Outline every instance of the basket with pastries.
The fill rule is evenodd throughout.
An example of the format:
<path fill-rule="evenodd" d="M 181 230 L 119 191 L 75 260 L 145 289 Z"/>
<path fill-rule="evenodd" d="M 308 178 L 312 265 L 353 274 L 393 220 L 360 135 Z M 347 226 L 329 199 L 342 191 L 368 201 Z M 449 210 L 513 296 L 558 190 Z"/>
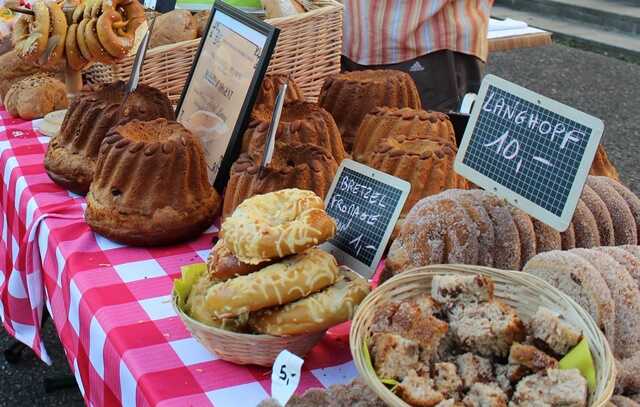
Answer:
<path fill-rule="evenodd" d="M 605 406 L 614 391 L 615 377 L 614 358 L 605 337 L 589 314 L 563 293 L 531 275 L 476 266 L 450 265 L 435 265 L 412 270 L 394 277 L 378 288 L 362 302 L 351 324 L 350 345 L 355 364 L 363 380 L 390 406 L 577 406 Z"/>
<path fill-rule="evenodd" d="M 325 213 L 322 199 L 312 192 L 298 189 L 285 189 L 251 197 L 240 204 L 221 226 L 220 238 L 212 249 L 206 266 L 183 270 L 183 279 L 176 280 L 173 293 L 174 307 L 188 329 L 205 347 L 225 360 L 240 364 L 252 364 L 270 366 L 281 351 L 285 349 L 303 357 L 322 337 L 327 329 L 352 318 L 357 307 L 370 291 L 369 282 L 347 268 L 339 267 L 334 256 L 316 247 L 334 236 L 336 229 L 335 221 Z"/>

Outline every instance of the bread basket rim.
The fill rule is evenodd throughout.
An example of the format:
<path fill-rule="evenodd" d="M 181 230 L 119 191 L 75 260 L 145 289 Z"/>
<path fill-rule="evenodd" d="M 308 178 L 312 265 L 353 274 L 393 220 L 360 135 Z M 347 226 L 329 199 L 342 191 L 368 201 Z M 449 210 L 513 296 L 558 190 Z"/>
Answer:
<path fill-rule="evenodd" d="M 391 289 L 402 285 L 405 280 L 412 280 L 416 278 L 424 278 L 453 273 L 498 274 L 506 280 L 512 280 L 514 284 L 520 284 L 515 277 L 526 280 L 551 292 L 560 300 L 576 310 L 581 319 L 589 318 L 583 323 L 596 327 L 596 338 L 586 335 L 592 347 L 594 340 L 603 350 L 603 363 L 599 363 L 600 372 L 607 380 L 596 400 L 592 400 L 588 406 L 600 407 L 605 405 L 614 392 L 616 372 L 613 357 L 609 344 L 604 335 L 597 327 L 590 315 L 571 298 L 545 281 L 533 275 L 518 271 L 502 270 L 482 266 L 451 264 L 431 265 L 413 268 L 394 276 L 378 287 L 360 304 L 353 318 L 349 337 L 351 354 L 358 372 L 372 389 L 386 402 L 396 406 L 410 406 L 383 385 L 374 372 L 370 372 L 365 365 L 362 355 L 362 332 L 366 330 L 365 323 L 361 322 L 371 307 L 377 306 L 382 302 L 389 302 L 392 298 L 389 292 L 383 288 Z M 384 297 L 388 297 L 385 301 Z"/>
<path fill-rule="evenodd" d="M 319 8 L 308 11 L 290 16 L 279 17 L 275 18 L 265 19 L 264 21 L 272 25 L 299 22 L 311 18 L 341 10 L 345 7 L 342 4 L 335 0 L 322 0 L 322 2 L 326 4 Z"/>

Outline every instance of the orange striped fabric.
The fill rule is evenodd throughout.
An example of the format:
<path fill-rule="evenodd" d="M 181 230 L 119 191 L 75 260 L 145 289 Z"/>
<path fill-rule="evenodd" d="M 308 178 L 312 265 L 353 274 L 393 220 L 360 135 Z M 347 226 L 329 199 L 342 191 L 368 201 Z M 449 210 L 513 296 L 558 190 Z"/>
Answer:
<path fill-rule="evenodd" d="M 399 63 L 436 51 L 447 49 L 475 56 L 486 62 L 488 52 L 487 33 L 491 7 L 494 0 L 343 0 L 345 11 L 343 27 L 343 54 L 353 61 L 362 65 L 377 65 Z"/>

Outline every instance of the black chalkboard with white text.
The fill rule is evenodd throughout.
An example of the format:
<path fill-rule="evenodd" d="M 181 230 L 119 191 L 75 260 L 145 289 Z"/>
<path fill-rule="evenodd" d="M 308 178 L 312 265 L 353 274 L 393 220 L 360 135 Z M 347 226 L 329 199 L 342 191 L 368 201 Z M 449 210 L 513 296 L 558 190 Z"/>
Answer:
<path fill-rule="evenodd" d="M 506 199 L 538 219 L 561 231 L 568 227 L 587 176 L 603 131 L 603 122 L 596 118 L 492 75 L 488 75 L 484 80 L 471 114 L 455 163 L 455 170 L 476 184 Z"/>
<path fill-rule="evenodd" d="M 337 224 L 337 234 L 323 248 L 335 255 L 339 263 L 348 266 L 366 277 L 370 277 L 375 270 L 385 248 L 410 189 L 410 183 L 350 160 L 344 160 L 338 171 L 325 201 L 327 213 L 335 219 Z"/>

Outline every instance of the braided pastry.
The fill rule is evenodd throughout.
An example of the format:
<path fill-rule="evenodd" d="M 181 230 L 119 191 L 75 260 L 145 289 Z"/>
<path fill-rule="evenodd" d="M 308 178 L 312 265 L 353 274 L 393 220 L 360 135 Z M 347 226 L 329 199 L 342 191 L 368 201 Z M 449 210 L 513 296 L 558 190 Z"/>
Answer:
<path fill-rule="evenodd" d="M 30 16 L 24 15 L 19 18 L 14 29 L 13 38 L 14 47 L 19 57 L 28 62 L 37 62 L 46 49 L 49 33 L 51 21 L 49 9 L 44 2 L 38 1 L 33 4 L 34 16 Z"/>

